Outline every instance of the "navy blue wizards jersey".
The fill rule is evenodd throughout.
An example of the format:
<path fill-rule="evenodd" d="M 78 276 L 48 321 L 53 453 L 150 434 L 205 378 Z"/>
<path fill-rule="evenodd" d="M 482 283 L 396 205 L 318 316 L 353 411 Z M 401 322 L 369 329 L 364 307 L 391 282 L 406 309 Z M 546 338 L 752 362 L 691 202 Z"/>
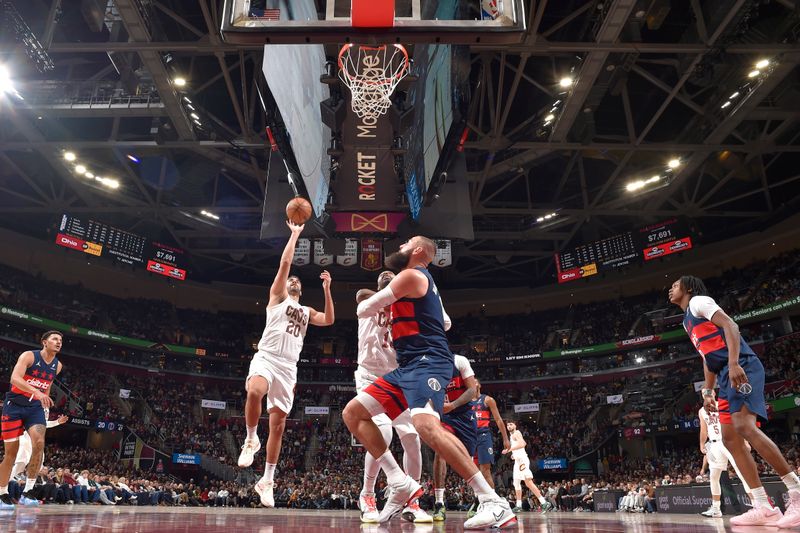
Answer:
<path fill-rule="evenodd" d="M 34 360 L 33 364 L 27 368 L 23 379 L 30 385 L 46 395 L 57 373 L 58 365 L 58 358 L 56 357 L 48 364 L 41 355 L 41 350 L 33 350 Z M 5 399 L 19 405 L 41 405 L 40 401 L 31 399 L 32 395 L 13 385 L 7 394 Z"/>
<path fill-rule="evenodd" d="M 728 365 L 729 352 L 726 343 L 723 330 L 710 321 L 715 312 L 719 311 L 720 307 L 716 304 L 712 298 L 705 296 L 696 296 L 691 298 L 690 303 L 686 310 L 683 325 L 692 343 L 703 359 L 711 372 L 718 374 Z M 754 357 L 755 353 L 742 337 L 740 337 L 740 357 Z"/>
<path fill-rule="evenodd" d="M 444 315 L 441 300 L 434 282 L 428 270 L 422 267 L 416 267 L 418 271 L 425 275 L 428 280 L 428 288 L 426 294 L 420 298 L 402 298 L 391 305 L 392 321 L 391 332 L 398 363 L 401 366 L 410 361 L 423 356 L 453 361 L 453 356 L 450 351 L 444 328 Z"/>

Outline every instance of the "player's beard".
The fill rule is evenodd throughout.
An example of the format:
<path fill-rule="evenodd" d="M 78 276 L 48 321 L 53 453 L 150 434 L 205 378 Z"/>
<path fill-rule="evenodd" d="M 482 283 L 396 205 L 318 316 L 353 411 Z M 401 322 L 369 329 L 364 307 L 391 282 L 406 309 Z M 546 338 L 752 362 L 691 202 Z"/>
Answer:
<path fill-rule="evenodd" d="M 294 297 L 300 298 L 301 294 L 302 294 L 301 289 L 295 287 L 291 287 L 287 289 L 288 294 Z"/>
<path fill-rule="evenodd" d="M 407 267 L 409 263 L 411 256 L 411 252 L 403 252 L 398 250 L 398 251 L 393 253 L 386 257 L 384 263 L 386 267 L 390 270 L 397 271 L 401 271 Z"/>

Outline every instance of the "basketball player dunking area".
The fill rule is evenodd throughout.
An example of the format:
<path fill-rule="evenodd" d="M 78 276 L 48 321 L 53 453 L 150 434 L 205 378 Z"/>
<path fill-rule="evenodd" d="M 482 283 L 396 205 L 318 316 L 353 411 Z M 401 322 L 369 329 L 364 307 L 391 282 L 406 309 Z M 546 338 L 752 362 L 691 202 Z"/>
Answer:
<path fill-rule="evenodd" d="M 703 360 L 705 383 L 702 391 L 703 407 L 708 414 L 718 413 L 724 446 L 730 453 L 739 469 L 743 481 L 751 488 L 753 509 L 731 519 L 731 524 L 737 526 L 769 526 L 787 528 L 800 527 L 800 480 L 773 441 L 758 428 L 757 418 L 768 419 L 764 391 L 765 373 L 761 362 L 740 334 L 738 326 L 711 298 L 702 280 L 693 276 L 683 276 L 674 282 L 669 291 L 669 301 L 684 310 L 684 328 Z M 789 499 L 785 514 L 772 505 L 759 478 L 756 464 L 747 447 L 747 442 L 781 477 L 788 491 Z M 715 399 L 714 387 L 718 380 L 719 400 Z"/>
<path fill-rule="evenodd" d="M 356 392 L 360 393 L 382 376 L 397 368 L 396 354 L 392 345 L 389 321 L 391 312 L 387 309 L 380 309 L 376 314 L 358 318 L 358 367 L 355 373 Z M 374 416 L 373 420 L 379 429 L 387 446 L 391 445 L 393 428 L 397 433 L 403 448 L 403 470 L 419 484 L 422 472 L 422 459 L 420 439 L 412 423 L 410 413 L 406 410 L 392 421 L 384 412 Z M 375 484 L 381 468 L 377 459 L 367 452 L 365 458 L 363 487 L 358 501 L 361 511 L 361 521 L 365 523 L 377 523 L 379 516 L 377 509 L 375 495 Z M 431 517 L 421 509 L 415 499 L 406 509 L 412 514 L 403 516 L 417 523 L 432 522 Z M 393 272 L 385 271 L 378 276 L 377 291 L 384 289 L 395 276 Z M 356 302 L 360 303 L 376 293 L 368 289 L 361 289 L 356 296 Z"/>
<path fill-rule="evenodd" d="M 514 512 L 522 512 L 522 489 L 521 484 L 524 482 L 540 503 L 542 512 L 546 512 L 552 509 L 552 504 L 546 501 L 543 495 L 533 480 L 533 475 L 530 465 L 530 460 L 526 451 L 526 442 L 522 434 L 517 428 L 515 422 L 507 421 L 506 424 L 509 435 L 510 443 L 510 447 L 503 450 L 503 454 L 510 453 L 514 462 L 513 469 L 513 476 L 512 480 L 515 491 L 516 501 Z"/>
<path fill-rule="evenodd" d="M 745 493 L 750 494 L 750 489 L 739 470 L 733 457 L 725 447 L 723 442 L 722 431 L 718 412 L 707 412 L 704 408 L 700 408 L 698 415 L 700 422 L 700 450 L 708 462 L 710 487 L 712 495 L 712 504 L 709 509 L 701 513 L 704 516 L 717 518 L 722 517 L 721 504 L 722 487 L 720 481 L 723 472 L 727 471 L 729 463 L 733 466 L 739 478 L 742 482 Z"/>
<path fill-rule="evenodd" d="M 256 353 L 253 357 L 245 385 L 247 396 L 245 408 L 245 418 L 247 433 L 237 464 L 244 469 L 253 463 L 255 453 L 261 448 L 257 433 L 258 425 L 262 410 L 262 400 L 266 395 L 269 418 L 269 431 L 266 449 L 266 464 L 264 476 L 256 483 L 255 489 L 265 507 L 274 507 L 274 476 L 279 457 L 286 419 L 292 408 L 297 378 L 297 365 L 308 325 L 329 326 L 334 323 L 334 306 L 330 290 L 331 278 L 326 270 L 321 275 L 325 300 L 324 313 L 300 304 L 302 285 L 300 279 L 289 274 L 297 240 L 304 227 L 287 222 L 291 233 L 280 259 L 278 271 L 270 288 L 268 305 L 266 311 L 266 324 Z"/>
<path fill-rule="evenodd" d="M 41 336 L 42 350 L 24 351 L 19 357 L 12 371 L 11 380 L 11 390 L 7 393 L 3 404 L 2 421 L 0 428 L 5 452 L 3 460 L 0 464 L 0 508 L 12 508 L 13 503 L 8 493 L 8 486 L 11 474 L 17 460 L 21 437 L 27 432 L 31 443 L 31 451 L 27 471 L 26 482 L 19 503 L 27 506 L 40 504 L 31 492 L 42 464 L 47 419 L 45 411 L 54 405 L 48 393 L 52 383 L 63 367 L 57 356 L 61 349 L 63 340 L 62 333 L 55 331 L 48 331 Z"/>
<path fill-rule="evenodd" d="M 400 271 L 389 285 L 358 305 L 357 313 L 359 318 L 372 316 L 391 305 L 391 334 L 398 361 L 398 368 L 377 380 L 349 402 L 343 412 L 343 418 L 350 431 L 378 461 L 387 476 L 389 492 L 387 502 L 379 516 L 379 522 L 386 522 L 423 493 L 422 487 L 401 469 L 389 450 L 380 430 L 371 418 L 383 412 L 394 420 L 405 410 L 410 410 L 413 424 L 423 441 L 442 456 L 446 463 L 471 485 L 481 503 L 478 513 L 464 524 L 464 528 L 500 527 L 515 523 L 516 519 L 507 502 L 496 494 L 480 473 L 461 442 L 442 427 L 441 420 L 446 386 L 453 376 L 454 360 L 445 335 L 444 314 L 441 299 L 427 267 L 433 259 L 436 249 L 434 242 L 424 237 L 417 236 L 404 243 L 398 251 L 386 258 L 386 268 Z"/>
<path fill-rule="evenodd" d="M 469 404 L 475 398 L 478 389 L 475 374 L 468 359 L 461 355 L 454 355 L 454 374 L 446 389 L 445 400 L 442 417 L 442 425 L 447 431 L 456 436 L 463 445 L 470 456 L 474 456 L 477 447 L 478 433 L 474 414 Z M 437 452 L 434 457 L 433 468 L 433 477 L 435 494 L 434 521 L 444 521 L 446 517 L 445 497 L 447 466 L 441 455 Z"/>

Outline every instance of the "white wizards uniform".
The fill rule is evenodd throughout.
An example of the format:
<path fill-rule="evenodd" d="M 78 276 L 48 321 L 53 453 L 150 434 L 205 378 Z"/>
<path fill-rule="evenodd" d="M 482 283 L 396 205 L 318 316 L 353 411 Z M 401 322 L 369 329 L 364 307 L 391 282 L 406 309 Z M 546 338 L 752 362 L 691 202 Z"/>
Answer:
<path fill-rule="evenodd" d="M 393 347 L 390 328 L 390 317 L 383 308 L 375 316 L 358 319 L 358 366 L 355 372 L 356 393 L 361 392 L 379 378 L 397 368 L 396 352 Z M 410 419 L 410 413 L 406 411 L 392 421 L 384 412 L 373 417 L 373 422 L 377 425 L 393 425 L 401 439 L 407 434 L 416 434 Z"/>
<path fill-rule="evenodd" d="M 719 413 L 707 413 L 704 408 L 700 408 L 697 415 L 706 423 L 708 439 L 706 443 L 706 454 L 710 469 L 727 470 L 729 462 L 735 469 L 740 480 L 744 481 L 732 456 L 723 444 L 721 426 L 719 418 Z"/>
<path fill-rule="evenodd" d="M 512 459 L 514 460 L 513 475 L 513 485 L 516 490 L 521 490 L 521 482 L 526 479 L 532 479 L 533 475 L 530 466 L 530 461 L 525 449 L 526 448 L 521 448 L 512 451 Z M 519 430 L 515 430 L 516 434 Z M 513 438 L 513 434 L 509 436 Z"/>
<path fill-rule="evenodd" d="M 266 325 L 258 345 L 258 349 L 251 362 L 247 380 L 256 375 L 264 378 L 268 383 L 267 406 L 268 410 L 275 406 L 288 415 L 292 408 L 298 363 L 309 321 L 310 311 L 308 307 L 302 306 L 291 297 L 287 297 L 283 302 L 266 309 Z"/>

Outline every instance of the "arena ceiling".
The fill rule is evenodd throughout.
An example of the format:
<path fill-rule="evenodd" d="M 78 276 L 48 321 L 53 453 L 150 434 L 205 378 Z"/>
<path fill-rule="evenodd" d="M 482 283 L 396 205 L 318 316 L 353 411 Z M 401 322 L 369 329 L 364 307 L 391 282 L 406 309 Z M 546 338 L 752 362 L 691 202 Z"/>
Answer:
<path fill-rule="evenodd" d="M 527 3 L 530 29 L 523 43 L 511 46 L 472 46 L 472 97 L 466 153 L 475 240 L 455 245 L 455 266 L 441 272 L 445 286 L 536 285 L 554 283 L 553 253 L 670 217 L 686 218 L 699 242 L 710 242 L 755 229 L 763 229 L 797 211 L 800 158 L 800 82 L 798 78 L 800 11 L 797 0 L 764 1 L 636 0 L 546 0 Z M 85 215 L 182 247 L 190 253 L 193 279 L 260 282 L 276 263 L 281 244 L 258 240 L 270 150 L 264 131 L 271 118 L 262 108 L 259 94 L 268 91 L 261 70 L 263 47 L 224 44 L 218 34 L 221 1 L 143 0 L 83 1 L 79 10 L 72 2 L 32 0 L 28 2 L 2 2 L 7 15 L 12 4 L 52 60 L 54 69 L 42 68 L 48 58 L 28 43 L 4 44 L 0 61 L 6 64 L 25 103 L 0 103 L 0 225 L 49 239 L 62 212 Z M 76 178 L 62 157 L 65 150 L 77 153 L 95 175 L 115 176 L 121 187 Z M 364 278 L 363 270 L 338 268 L 339 279 Z M 656 175 L 662 179 L 629 192 L 627 185 Z M 543 123 L 555 101 L 561 106 L 556 119 Z M 160 162 L 146 170 L 127 157 Z M 567 75 L 575 80 L 566 94 L 558 82 Z M 180 74 L 188 82 L 179 92 L 172 80 Z M 749 77 L 757 62 L 766 59 L 756 76 Z M 202 210 L 214 211 L 219 221 L 202 216 Z M 671 159 L 681 160 L 676 169 L 666 167 Z"/>

